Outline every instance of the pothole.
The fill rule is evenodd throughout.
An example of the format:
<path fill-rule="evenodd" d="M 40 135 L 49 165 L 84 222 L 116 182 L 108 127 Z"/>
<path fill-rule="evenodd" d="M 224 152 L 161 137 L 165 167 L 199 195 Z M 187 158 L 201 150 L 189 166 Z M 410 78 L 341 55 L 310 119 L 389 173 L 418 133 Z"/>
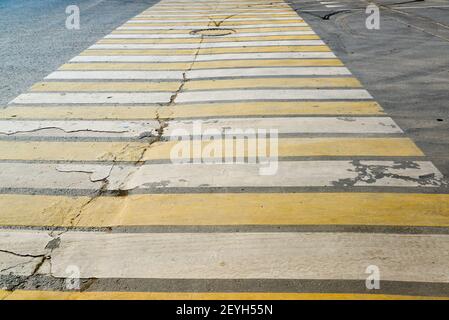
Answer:
<path fill-rule="evenodd" d="M 202 29 L 192 30 L 190 33 L 190 34 L 195 35 L 200 35 L 208 37 L 216 37 L 229 35 L 235 33 L 235 30 L 226 28 L 205 28 L 207 29 Z"/>

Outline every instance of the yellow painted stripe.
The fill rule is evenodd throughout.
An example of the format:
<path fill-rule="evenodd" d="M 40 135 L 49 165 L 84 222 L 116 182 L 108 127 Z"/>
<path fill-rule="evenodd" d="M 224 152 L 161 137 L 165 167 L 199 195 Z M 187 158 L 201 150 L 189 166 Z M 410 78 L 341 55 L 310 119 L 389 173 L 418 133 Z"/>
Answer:
<path fill-rule="evenodd" d="M 282 60 L 236 60 L 195 62 L 192 69 L 203 69 L 214 68 L 219 69 L 223 68 L 244 67 L 266 67 L 289 66 L 343 66 L 343 63 L 338 59 L 288 59 Z M 190 68 L 191 63 L 178 63 L 173 63 L 70 63 L 62 65 L 58 70 L 186 70 Z"/>
<path fill-rule="evenodd" d="M 150 194 L 130 195 L 126 197 L 113 197 L 109 196 L 99 197 L 90 202 L 91 198 L 87 196 L 74 197 L 68 196 L 28 195 L 18 195 L 6 194 L 0 195 L 0 226 L 69 226 L 76 216 L 76 226 L 83 227 L 145 226 L 158 225 L 321 225 L 412 226 L 449 226 L 449 194 L 379 193 L 211 193 L 209 194 Z"/>
<path fill-rule="evenodd" d="M 178 49 L 180 50 L 174 49 L 147 49 L 113 50 L 98 50 L 88 49 L 79 54 L 82 56 L 99 56 L 122 55 L 179 55 L 195 55 L 197 50 L 195 49 Z"/>
<path fill-rule="evenodd" d="M 229 26 L 252 25 L 259 25 L 259 24 L 263 25 L 267 24 L 274 25 L 283 25 L 290 24 L 303 23 L 304 21 L 298 18 L 299 19 L 285 20 L 261 20 L 239 21 L 225 21 L 219 25 L 222 27 Z M 187 22 L 189 23 L 181 22 L 159 23 L 136 23 L 128 22 L 122 26 L 126 27 L 130 27 L 142 26 L 149 27 L 158 26 L 156 27 L 163 26 L 197 26 L 204 27 L 209 26 L 213 28 L 214 24 L 210 22 Z"/>
<path fill-rule="evenodd" d="M 0 160 L 65 160 L 82 161 L 107 160 L 126 161 L 170 159 L 170 152 L 178 142 L 174 141 L 153 143 L 141 158 L 142 151 L 147 147 L 149 143 L 133 142 L 74 142 L 34 141 L 0 141 Z M 407 138 L 282 138 L 278 140 L 279 157 L 306 156 L 424 156 L 411 140 Z M 249 152 L 245 143 L 244 155 L 253 157 L 258 154 Z M 203 141 L 202 148 L 206 147 L 210 142 Z M 224 154 L 224 144 L 222 140 L 217 141 L 223 145 L 222 154 Z M 258 144 L 256 140 L 249 140 L 248 143 Z"/>
<path fill-rule="evenodd" d="M 140 292 L 77 292 L 45 291 L 23 290 L 17 290 L 12 292 L 6 291 L 0 291 L 0 299 L 13 300 L 411 300 L 448 299 L 447 297 L 414 296 L 404 295 L 366 294 L 349 294 L 327 293 L 271 293 L 251 292 L 247 293 L 239 292 Z"/>
<path fill-rule="evenodd" d="M 346 87 L 344 88 L 362 87 L 357 78 L 346 78 L 275 78 L 271 79 L 261 78 L 256 82 L 252 79 L 216 80 L 207 80 L 191 81 L 187 82 L 183 88 L 184 91 L 195 90 L 228 89 L 253 88 L 266 88 L 270 87 L 283 88 L 313 87 L 313 88 L 336 87 Z M 43 82 L 35 84 L 31 87 L 31 91 L 50 92 L 136 92 L 159 91 L 175 91 L 180 87 L 180 82 L 82 82 Z"/>
<path fill-rule="evenodd" d="M 258 47 L 240 47 L 218 48 L 208 48 L 200 49 L 199 54 L 209 54 L 232 53 L 265 52 L 329 52 L 331 51 L 327 45 L 319 45 L 317 46 L 280 46 Z M 181 49 L 177 50 L 169 49 L 137 49 L 113 50 L 106 49 L 102 50 L 86 50 L 79 55 L 92 56 L 129 55 L 195 55 L 197 50 L 193 49 Z"/>
<path fill-rule="evenodd" d="M 273 12 L 288 12 L 292 12 L 291 8 L 286 6 L 282 6 L 266 4 L 257 3 L 256 7 L 248 7 L 248 4 L 225 4 L 221 3 L 217 4 L 207 4 L 195 6 L 189 6 L 189 4 L 182 4 L 185 6 L 180 6 L 176 7 L 168 4 L 163 5 L 160 3 L 144 11 L 145 12 L 156 13 L 166 11 L 175 11 L 181 9 L 188 10 L 189 13 L 195 11 L 204 11 L 208 12 L 212 9 L 216 10 L 217 12 L 221 11 L 225 11 L 226 7 L 230 7 L 230 9 L 234 9 L 234 11 L 239 13 L 248 11 L 253 12 L 261 12 L 261 10 Z M 281 10 L 279 9 L 285 8 L 285 10 Z M 273 9 L 279 10 L 275 11 Z M 228 13 L 228 11 L 225 12 Z"/>
<path fill-rule="evenodd" d="M 310 40 L 321 39 L 316 35 L 296 35 L 284 36 L 278 35 L 280 36 L 263 36 L 253 37 L 255 36 L 247 37 L 218 37 L 204 38 L 203 43 L 230 42 L 258 41 L 283 40 Z M 176 44 L 179 43 L 201 43 L 201 39 L 192 37 L 191 39 L 187 38 L 183 38 L 163 39 L 104 39 L 97 42 L 97 43 L 102 44 L 109 44 L 113 43 L 118 44 L 136 44 L 144 43 L 149 44 L 172 43 Z"/>
<path fill-rule="evenodd" d="M 115 30 L 110 34 L 190 34 L 191 30 L 122 30 Z M 294 27 L 290 27 L 286 30 L 285 28 L 277 27 L 272 27 L 250 28 L 245 28 L 244 31 L 246 33 L 252 32 L 257 32 L 261 33 L 266 32 L 283 31 L 308 31 L 312 29 L 307 26 L 296 26 Z"/>
<path fill-rule="evenodd" d="M 313 51 L 322 52 L 327 52 L 331 50 L 325 45 L 319 45 L 317 46 L 283 46 L 261 47 L 241 47 L 219 48 L 205 48 L 200 50 L 199 54 L 208 54 L 231 53 L 236 53 L 255 52 L 259 52 L 257 53 L 264 52 L 315 52 Z"/>
<path fill-rule="evenodd" d="M 198 104 L 190 104 L 175 106 L 154 107 L 150 106 L 91 106 L 87 107 L 81 106 L 35 107 L 31 108 L 29 107 L 11 106 L 4 109 L 0 109 L 0 119 L 83 119 L 87 120 L 100 119 L 155 119 L 158 113 L 160 118 L 189 118 L 223 116 L 274 115 L 383 115 L 384 113 L 381 107 L 376 102 L 370 101 L 347 101 L 331 102 L 323 101 L 312 102 L 300 101 L 296 102 L 288 101 L 274 103 L 268 102 L 252 102 L 230 103 Z"/>
<path fill-rule="evenodd" d="M 315 88 L 326 87 L 361 87 L 360 82 L 355 78 L 349 77 L 347 78 L 258 78 L 257 80 L 253 79 L 235 79 L 205 80 L 192 81 L 186 82 L 183 88 L 185 90 L 229 89 L 252 88 L 265 88 L 269 87 L 282 88 L 311 87 Z"/>
<path fill-rule="evenodd" d="M 43 82 L 35 84 L 31 87 L 31 91 L 80 91 L 80 92 L 87 91 L 103 91 L 108 92 L 115 91 L 113 92 L 134 91 L 175 91 L 180 87 L 180 82 Z"/>

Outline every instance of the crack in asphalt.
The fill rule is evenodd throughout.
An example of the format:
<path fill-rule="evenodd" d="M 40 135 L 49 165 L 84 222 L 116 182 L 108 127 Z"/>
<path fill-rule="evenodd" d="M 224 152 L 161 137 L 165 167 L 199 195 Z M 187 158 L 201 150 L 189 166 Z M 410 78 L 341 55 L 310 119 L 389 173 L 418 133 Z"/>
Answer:
<path fill-rule="evenodd" d="M 0 135 L 4 135 L 9 136 L 18 134 L 23 133 L 32 133 L 44 130 L 59 130 L 64 132 L 65 133 L 72 133 L 85 132 L 106 133 L 125 133 L 129 131 L 125 130 L 99 130 L 85 129 L 67 130 L 59 127 L 51 126 L 45 126 L 47 127 L 38 128 L 30 130 L 19 130 L 12 132 L 0 132 Z"/>
<path fill-rule="evenodd" d="M 386 178 L 398 179 L 399 180 L 414 182 L 421 186 L 443 186 L 447 185 L 443 178 L 439 178 L 435 176 L 435 173 L 414 177 L 401 175 L 396 173 L 389 172 L 389 170 L 402 169 L 421 169 L 418 163 L 411 161 L 394 162 L 392 166 L 373 164 L 366 164 L 360 160 L 353 160 L 351 162 L 355 168 L 352 172 L 356 172 L 357 176 L 354 178 L 349 178 L 341 179 L 332 182 L 332 186 L 349 187 L 356 186 L 359 182 L 367 184 L 371 184 L 375 183 L 379 180 Z"/>
<path fill-rule="evenodd" d="M 10 250 L 0 249 L 0 252 L 9 254 L 20 257 L 27 257 L 36 258 L 40 258 L 46 255 L 44 254 L 35 255 L 29 254 L 23 254 L 15 252 Z"/>

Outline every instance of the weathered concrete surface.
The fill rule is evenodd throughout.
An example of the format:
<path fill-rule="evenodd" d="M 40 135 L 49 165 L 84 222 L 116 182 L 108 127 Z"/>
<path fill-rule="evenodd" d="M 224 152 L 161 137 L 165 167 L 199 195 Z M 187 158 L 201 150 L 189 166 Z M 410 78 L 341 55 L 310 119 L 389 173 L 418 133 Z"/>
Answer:
<path fill-rule="evenodd" d="M 75 266 L 81 273 L 81 291 L 111 291 L 110 298 L 131 290 L 148 293 L 199 292 L 261 292 L 270 294 L 310 292 L 370 294 L 364 283 L 366 266 L 373 264 L 381 268 L 381 293 L 407 295 L 448 296 L 446 270 L 448 259 L 449 194 L 446 179 L 434 164 L 443 159 L 424 153 L 406 135 L 411 132 L 406 121 L 416 121 L 417 128 L 426 124 L 415 106 L 410 113 L 404 103 L 397 113 L 400 125 L 374 101 L 369 84 L 366 89 L 352 74 L 384 79 L 380 93 L 411 103 L 406 92 L 399 95 L 394 84 L 400 83 L 391 69 L 383 75 L 361 66 L 364 56 L 360 52 L 382 55 L 388 47 L 385 43 L 379 48 L 351 33 L 348 37 L 357 43 L 354 55 L 338 42 L 338 26 L 323 26 L 340 14 L 330 14 L 316 26 L 332 45 L 357 65 L 347 67 L 296 13 L 283 0 L 164 0 L 115 29 L 108 37 L 86 45 L 76 58 L 64 56 L 64 65 L 21 94 L 0 115 L 0 147 L 7 148 L 0 163 L 0 207 L 8 208 L 0 212 L 0 285 L 6 289 L 0 297 L 27 297 L 20 289 L 67 290 L 66 276 Z M 273 176 L 259 174 L 265 163 L 175 164 L 169 160 L 174 140 L 166 141 L 175 129 L 196 137 L 195 123 L 222 133 L 230 129 L 279 129 L 279 162 Z M 442 80 L 435 90 L 444 88 L 443 77 L 430 68 L 424 78 Z M 223 36 L 208 37 L 209 28 L 223 28 Z M 403 31 L 404 38 L 409 46 L 416 40 Z M 399 51 L 397 59 L 405 60 L 410 53 Z M 437 39 L 444 39 L 444 27 L 438 29 Z M 432 22 L 419 20 L 419 29 Z M 300 1 L 304 10 L 312 1 Z M 432 100 L 420 91 L 420 99 Z M 418 77 L 412 91 L 423 79 Z"/>

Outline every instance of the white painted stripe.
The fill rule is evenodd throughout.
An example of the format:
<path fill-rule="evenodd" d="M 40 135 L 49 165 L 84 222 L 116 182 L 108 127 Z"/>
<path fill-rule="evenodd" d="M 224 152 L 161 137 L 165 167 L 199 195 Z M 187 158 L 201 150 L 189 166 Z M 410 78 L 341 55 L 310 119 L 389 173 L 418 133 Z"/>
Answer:
<path fill-rule="evenodd" d="M 104 103 L 108 104 L 125 103 L 137 104 L 138 103 L 168 103 L 172 94 L 171 92 L 160 92 L 144 93 L 140 92 L 126 93 L 111 92 L 107 93 L 28 93 L 20 95 L 10 103 L 25 104 L 49 103 L 68 104 L 87 104 Z"/>
<path fill-rule="evenodd" d="M 104 37 L 106 39 L 130 39 L 128 38 L 137 39 L 166 39 L 189 38 L 199 38 L 201 35 L 194 35 L 186 33 L 182 34 L 183 33 L 179 34 L 110 34 Z M 246 33 L 242 33 L 232 34 L 225 36 L 221 36 L 221 38 L 228 38 L 251 37 L 275 36 L 302 35 L 315 35 L 315 32 L 305 30 L 307 31 L 297 31 L 275 32 L 264 32 L 256 33 L 258 32 Z"/>
<path fill-rule="evenodd" d="M 275 46 L 297 46 L 320 45 L 324 45 L 324 42 L 321 40 L 282 40 L 280 41 L 250 41 L 234 42 L 236 41 L 228 42 L 219 42 L 215 43 L 209 42 L 204 43 L 204 42 L 200 45 L 199 43 L 163 44 L 95 44 L 88 48 L 90 49 L 159 49 L 185 49 L 210 48 L 235 47 L 252 47 Z"/>
<path fill-rule="evenodd" d="M 183 71 L 55 71 L 46 77 L 45 79 L 121 79 L 128 80 L 132 79 L 147 80 L 183 80 Z"/>
<path fill-rule="evenodd" d="M 200 26 L 127 26 L 125 25 L 117 28 L 117 30 L 191 30 L 207 28 L 210 27 L 206 24 Z M 242 29 L 249 28 L 256 28 L 279 27 L 289 27 L 304 26 L 308 26 L 308 24 L 301 22 L 300 23 L 280 24 L 267 24 L 245 25 L 227 25 L 222 28 Z"/>
<path fill-rule="evenodd" d="M 0 163 L 0 188 L 46 188 L 80 190 L 95 190 L 100 188 L 102 179 L 108 177 L 107 190 L 122 190 L 180 188 L 237 187 L 324 187 L 343 186 L 398 187 L 435 187 L 441 185 L 442 174 L 428 161 L 410 161 L 402 165 L 394 161 L 359 161 L 356 166 L 352 161 L 343 160 L 325 161 L 278 161 L 272 158 L 270 162 L 255 164 L 171 164 L 148 164 L 140 166 L 117 164 L 113 165 L 91 164 L 22 163 L 12 163 L 4 162 Z M 260 169 L 270 165 L 274 168 L 273 175 L 260 175 Z M 432 178 L 421 178 L 424 176 L 432 176 Z"/>
<path fill-rule="evenodd" d="M 141 19 L 132 19 L 126 22 L 129 23 L 178 23 L 201 22 L 211 22 L 211 19 L 181 19 L 169 20 L 171 19 L 163 20 Z M 270 17 L 265 19 L 261 18 L 242 18 L 226 19 L 225 22 L 240 21 L 265 21 L 270 22 L 268 21 L 290 20 L 298 20 L 302 21 L 302 19 L 298 19 L 297 15 L 296 17 Z"/>
<path fill-rule="evenodd" d="M 195 0 L 197 1 L 188 0 L 182 1 L 184 0 L 179 0 L 175 1 L 165 1 L 164 4 L 185 4 L 189 5 L 192 3 L 198 4 L 213 5 L 218 5 L 223 4 L 248 5 L 248 4 L 255 5 L 268 5 L 266 2 L 261 1 L 257 2 L 257 1 L 223 1 L 218 4 L 211 4 L 211 2 L 207 0 Z M 286 3 L 283 1 L 270 1 L 270 5 L 276 5 L 280 4 L 282 5 Z M 149 9 L 160 6 L 162 4 L 160 3 L 159 3 Z"/>
<path fill-rule="evenodd" d="M 190 79 L 209 78 L 238 77 L 270 76 L 291 76 L 314 75 L 351 75 L 350 71 L 344 67 L 266 67 L 262 68 L 240 68 L 218 69 L 196 70 L 191 70 L 186 73 L 186 77 Z"/>
<path fill-rule="evenodd" d="M 287 76 L 310 75 L 350 75 L 349 70 L 344 67 L 278 67 L 276 68 L 245 68 L 215 69 L 195 70 L 187 71 L 185 76 L 189 79 L 215 78 L 238 77 L 267 76 Z M 55 71 L 44 79 L 108 79 L 139 80 L 161 80 L 170 79 L 183 80 L 183 71 Z"/>
<path fill-rule="evenodd" d="M 245 7 L 223 6 L 218 5 L 212 6 L 205 6 L 196 8 L 188 6 L 185 6 L 181 8 L 169 7 L 162 7 L 154 6 L 147 10 L 143 11 L 143 13 L 157 14 L 160 13 L 175 13 L 179 14 L 181 12 L 191 13 L 194 12 L 211 12 L 223 14 L 231 13 L 248 12 L 281 12 L 290 13 L 294 12 L 291 8 L 286 6 L 282 7 L 274 6 L 270 6 L 261 4 L 261 5 L 250 7 Z"/>
<path fill-rule="evenodd" d="M 326 7 L 330 8 L 334 8 L 343 7 L 346 5 L 326 5 Z"/>
<path fill-rule="evenodd" d="M 191 62 L 196 58 L 192 55 L 167 56 L 164 55 L 158 56 L 142 55 L 144 56 L 77 56 L 70 60 L 70 62 Z"/>
<path fill-rule="evenodd" d="M 43 136 L 66 137 L 138 137 L 141 133 L 148 132 L 155 132 L 154 130 L 161 126 L 156 120 L 142 121 L 96 121 L 92 120 L 76 121 L 48 121 L 0 121 L 0 135 L 10 135 L 34 137 Z"/>
<path fill-rule="evenodd" d="M 196 61 L 234 60 L 253 59 L 291 59 L 314 58 L 335 58 L 336 56 L 331 52 L 282 52 L 278 53 L 252 53 L 230 54 L 222 54 L 200 55 L 196 57 Z M 149 62 L 190 62 L 194 60 L 194 55 L 164 56 L 146 56 L 77 56 L 70 60 L 70 62 Z"/>
<path fill-rule="evenodd" d="M 51 273 L 53 277 L 66 278 L 68 266 L 77 266 L 83 278 L 115 278 L 174 279 L 288 279 L 357 280 L 363 284 L 367 276 L 365 272 L 367 266 L 376 265 L 381 271 L 382 279 L 386 281 L 435 282 L 447 283 L 449 279 L 447 276 L 449 235 L 410 234 L 322 233 L 289 232 L 227 233 L 128 233 L 80 232 L 68 231 L 59 236 L 61 240 L 59 246 L 51 251 Z M 53 239 L 46 231 L 20 230 L 0 230 L 0 246 L 14 252 L 33 254 L 46 254 L 45 246 Z M 0 268 L 5 269 L 16 266 L 1 274 L 31 275 L 40 259 L 30 262 L 31 258 L 1 252 Z M 40 272 L 49 272 L 49 262 L 45 262 Z"/>
<path fill-rule="evenodd" d="M 331 52 L 280 52 L 278 53 L 248 53 L 226 54 L 217 54 L 205 55 L 201 54 L 196 57 L 196 61 L 206 61 L 220 60 L 224 60 L 255 59 L 289 59 L 312 58 L 335 58 L 336 56 Z"/>
<path fill-rule="evenodd" d="M 250 129 L 271 129 L 276 130 L 281 134 L 304 133 L 345 133 L 360 134 L 364 133 L 369 134 L 383 134 L 402 133 L 402 131 L 391 118 L 387 117 L 299 117 L 295 118 L 291 117 L 285 118 L 220 118 L 208 120 L 195 120 L 195 125 L 201 126 L 202 130 L 212 130 L 221 132 L 227 128 L 247 130 Z M 164 130 L 164 137 L 169 138 L 178 132 L 187 132 L 191 133 L 193 130 L 193 125 L 191 120 L 184 121 L 180 120 L 174 121 L 168 121 L 168 125 Z"/>
<path fill-rule="evenodd" d="M 387 117 L 288 117 L 286 118 L 222 118 L 206 120 L 196 120 L 195 123 L 205 130 L 211 129 L 222 131 L 227 128 L 236 129 L 275 129 L 281 134 L 306 133 L 323 133 L 380 134 L 403 133 L 391 118 Z M 0 134 L 32 137 L 45 136 L 63 137 L 68 136 L 95 137 L 99 136 L 114 137 L 138 137 L 143 133 L 159 127 L 159 123 L 155 121 L 96 121 L 92 120 L 62 121 L 44 120 L 40 121 L 32 120 L 2 120 L 0 124 Z M 193 132 L 192 120 L 184 121 L 167 121 L 168 126 L 164 130 L 164 137 L 170 138 L 178 130 L 189 133 Z"/>

